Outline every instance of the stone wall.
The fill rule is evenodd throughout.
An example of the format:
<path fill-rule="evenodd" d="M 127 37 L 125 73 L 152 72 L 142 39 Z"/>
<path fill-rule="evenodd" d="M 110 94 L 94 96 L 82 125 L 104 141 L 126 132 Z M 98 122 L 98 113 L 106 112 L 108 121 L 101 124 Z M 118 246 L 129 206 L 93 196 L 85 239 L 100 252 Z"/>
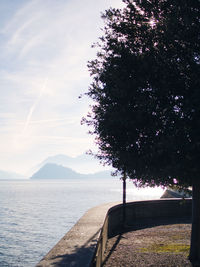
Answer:
<path fill-rule="evenodd" d="M 106 246 L 107 240 L 112 237 L 121 233 L 137 229 L 141 229 L 150 226 L 155 226 L 160 224 L 181 222 L 181 220 L 186 218 L 191 219 L 192 203 L 191 199 L 164 199 L 160 200 L 127 202 L 124 214 L 123 205 L 118 203 L 108 203 L 88 210 L 72 228 L 47 254 L 35 267 L 41 267 L 78 266 L 89 267 L 93 266 L 100 267 L 104 259 L 104 253 Z"/>
<path fill-rule="evenodd" d="M 97 244 L 96 253 L 93 266 L 100 267 L 104 259 L 105 246 L 108 239 L 116 235 L 133 230 L 140 229 L 147 227 L 159 225 L 164 224 L 175 223 L 179 223 L 186 219 L 191 219 L 192 213 L 192 199 L 161 199 L 163 200 L 142 201 L 130 202 L 126 204 L 125 211 L 125 216 L 124 218 L 123 205 L 121 204 L 113 207 L 109 209 L 103 225 L 101 233 Z"/>

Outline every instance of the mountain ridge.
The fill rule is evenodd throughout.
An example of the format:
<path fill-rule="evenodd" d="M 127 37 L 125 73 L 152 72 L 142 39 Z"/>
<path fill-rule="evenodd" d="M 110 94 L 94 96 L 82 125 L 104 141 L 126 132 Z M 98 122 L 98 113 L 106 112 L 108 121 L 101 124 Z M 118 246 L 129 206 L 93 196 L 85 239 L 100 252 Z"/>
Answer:
<path fill-rule="evenodd" d="M 47 163 L 43 166 L 29 178 L 32 179 L 68 179 L 87 178 L 94 178 L 92 179 L 99 178 L 112 178 L 111 171 L 100 171 L 95 173 L 91 173 L 85 174 L 77 172 L 74 170 L 70 168 L 60 165 L 53 163 Z"/>
<path fill-rule="evenodd" d="M 8 171 L 0 170 L 0 180 L 4 180 L 5 178 L 5 180 L 14 179 L 25 179 L 25 176 L 21 174 L 13 172 Z"/>
<path fill-rule="evenodd" d="M 64 167 L 70 168 L 77 172 L 79 172 L 83 174 L 94 173 L 98 171 L 111 170 L 111 168 L 107 166 L 107 167 L 102 166 L 98 160 L 90 155 L 86 154 L 82 154 L 75 157 L 71 157 L 63 154 L 56 154 L 58 155 L 50 156 L 48 157 L 41 162 L 35 166 L 30 170 L 29 175 L 31 175 L 37 171 L 47 163 L 54 163 L 58 165 L 62 165 Z"/>

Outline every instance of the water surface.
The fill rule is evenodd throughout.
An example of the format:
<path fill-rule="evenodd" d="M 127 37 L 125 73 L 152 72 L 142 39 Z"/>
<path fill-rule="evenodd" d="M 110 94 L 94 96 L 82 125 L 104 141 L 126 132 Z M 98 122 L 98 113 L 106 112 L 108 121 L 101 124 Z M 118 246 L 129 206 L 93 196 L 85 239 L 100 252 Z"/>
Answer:
<path fill-rule="evenodd" d="M 0 181 L 0 267 L 32 267 L 53 247 L 84 213 L 84 212 L 90 208 L 104 203 L 116 201 L 121 201 L 122 197 L 122 182 L 117 178 L 109 179 L 90 179 L 62 180 L 56 181 L 48 180 L 24 180 Z M 162 189 L 136 189 L 131 182 L 127 182 L 127 200 L 154 199 L 160 197 L 163 191 Z"/>

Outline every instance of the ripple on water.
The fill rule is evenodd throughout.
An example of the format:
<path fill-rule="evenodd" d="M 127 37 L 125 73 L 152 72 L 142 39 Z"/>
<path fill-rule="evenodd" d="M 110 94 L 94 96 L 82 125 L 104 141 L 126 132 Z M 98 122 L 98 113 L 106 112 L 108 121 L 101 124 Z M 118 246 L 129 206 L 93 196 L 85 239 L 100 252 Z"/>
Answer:
<path fill-rule="evenodd" d="M 87 210 L 92 207 L 107 202 L 120 201 L 122 197 L 122 183 L 117 178 L 107 179 L 91 180 L 87 179 L 59 181 L 35 181 L 31 180 L 25 181 L 0 181 L 0 267 L 33 267 L 62 237 L 74 224 L 83 214 Z M 159 198 L 158 193 L 144 191 L 138 194 L 138 190 L 133 187 L 132 183 L 127 182 L 127 200 L 137 200 L 143 198 L 149 199 L 152 198 Z"/>

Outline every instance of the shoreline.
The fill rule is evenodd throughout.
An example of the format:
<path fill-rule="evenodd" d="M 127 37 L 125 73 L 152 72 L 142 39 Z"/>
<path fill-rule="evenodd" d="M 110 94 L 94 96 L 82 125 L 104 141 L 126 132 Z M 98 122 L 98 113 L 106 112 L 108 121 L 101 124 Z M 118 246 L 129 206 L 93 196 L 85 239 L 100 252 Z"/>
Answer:
<path fill-rule="evenodd" d="M 179 222 L 184 218 L 191 217 L 191 199 L 185 199 L 183 204 L 182 199 L 161 199 L 159 200 L 140 201 L 128 202 L 126 205 L 126 226 L 123 222 L 123 205 L 118 203 L 110 203 L 95 207 L 87 211 L 71 229 L 47 254 L 35 267 L 56 266 L 78 266 L 89 267 L 93 261 L 96 266 L 101 266 L 104 258 L 105 247 L 108 239 L 119 234 L 138 229 L 142 229 L 148 226 L 154 226 L 168 223 Z"/>

